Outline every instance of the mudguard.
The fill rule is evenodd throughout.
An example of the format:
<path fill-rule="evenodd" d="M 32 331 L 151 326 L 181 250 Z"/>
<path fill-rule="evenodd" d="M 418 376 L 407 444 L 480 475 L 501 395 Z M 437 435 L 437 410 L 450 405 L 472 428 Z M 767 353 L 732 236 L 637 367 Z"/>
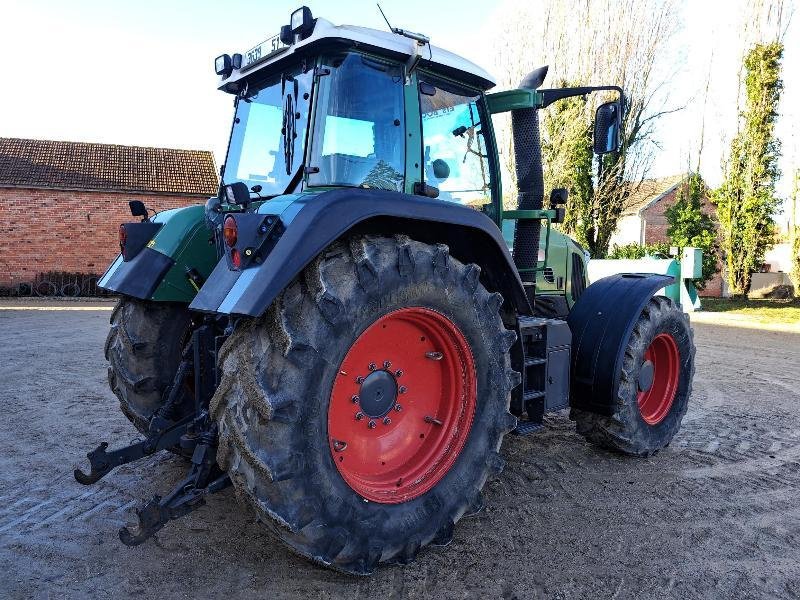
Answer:
<path fill-rule="evenodd" d="M 674 278 L 668 275 L 648 274 L 617 274 L 599 280 L 588 287 L 573 308 L 567 319 L 572 335 L 570 406 L 604 415 L 612 415 L 618 388 L 623 356 L 633 328 L 647 303 L 656 291 L 673 282 Z"/>
<path fill-rule="evenodd" d="M 142 250 L 127 262 L 119 255 L 100 280 L 97 286 L 110 291 L 145 300 L 190 303 L 198 291 L 195 285 L 208 277 L 217 261 L 216 247 L 209 243 L 210 232 L 204 222 L 204 206 L 197 205 L 160 212 L 152 218 L 153 223 L 161 225 Z"/>
<path fill-rule="evenodd" d="M 451 254 L 463 262 L 475 262 L 483 267 L 482 275 L 493 289 L 500 291 L 516 313 L 531 314 L 523 286 L 498 227 L 489 217 L 479 211 L 449 202 L 383 190 L 343 188 L 312 194 L 300 194 L 280 215 L 285 230 L 262 264 L 234 271 L 229 268 L 225 258 L 219 262 L 208 280 L 190 306 L 192 310 L 259 317 L 284 288 L 317 256 L 334 241 L 349 233 L 401 233 L 423 242 L 448 244 Z M 263 203 L 258 212 L 267 213 L 273 201 Z"/>

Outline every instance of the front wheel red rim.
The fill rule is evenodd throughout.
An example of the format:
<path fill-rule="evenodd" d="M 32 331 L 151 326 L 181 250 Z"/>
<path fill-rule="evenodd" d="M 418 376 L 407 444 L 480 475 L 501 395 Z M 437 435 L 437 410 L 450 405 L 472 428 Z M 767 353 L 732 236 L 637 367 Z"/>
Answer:
<path fill-rule="evenodd" d="M 645 352 L 640 374 L 639 389 L 637 398 L 640 414 L 643 420 L 650 425 L 656 425 L 665 419 L 669 413 L 674 401 L 677 392 L 680 376 L 680 356 L 677 344 L 672 336 L 667 333 L 661 333 L 655 336 Z M 646 379 L 642 375 L 643 371 L 648 373 Z"/>
<path fill-rule="evenodd" d="M 350 488 L 369 501 L 384 503 L 400 503 L 416 498 L 433 488 L 454 464 L 468 438 L 475 412 L 477 387 L 475 365 L 469 344 L 460 329 L 448 318 L 439 312 L 423 307 L 409 307 L 388 313 L 374 322 L 355 340 L 342 361 L 332 388 L 328 411 L 328 431 L 330 452 L 337 469 Z"/>

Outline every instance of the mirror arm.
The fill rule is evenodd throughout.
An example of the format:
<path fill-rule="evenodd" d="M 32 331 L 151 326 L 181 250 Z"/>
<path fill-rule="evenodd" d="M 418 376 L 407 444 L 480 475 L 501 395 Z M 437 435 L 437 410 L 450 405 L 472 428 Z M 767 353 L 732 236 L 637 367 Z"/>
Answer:
<path fill-rule="evenodd" d="M 541 104 L 538 108 L 545 108 L 554 102 L 569 97 L 581 96 L 598 91 L 617 91 L 620 97 L 620 102 L 624 111 L 624 96 L 622 88 L 618 86 L 587 86 L 585 87 L 564 88 L 550 89 L 543 89 L 537 90 L 541 97 Z"/>

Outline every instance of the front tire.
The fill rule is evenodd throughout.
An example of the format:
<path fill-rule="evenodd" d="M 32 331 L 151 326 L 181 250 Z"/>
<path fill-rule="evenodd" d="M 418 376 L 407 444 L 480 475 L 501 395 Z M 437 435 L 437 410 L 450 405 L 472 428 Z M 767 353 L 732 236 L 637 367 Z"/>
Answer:
<path fill-rule="evenodd" d="M 667 446 L 679 429 L 688 406 L 694 372 L 695 345 L 688 317 L 676 303 L 666 297 L 654 296 L 644 308 L 633 330 L 626 346 L 614 412 L 610 417 L 573 408 L 572 416 L 576 419 L 577 431 L 593 444 L 615 451 L 636 456 L 648 456 Z"/>
<path fill-rule="evenodd" d="M 183 348 L 188 341 L 191 324 L 190 314 L 185 305 L 144 301 L 128 297 L 121 297 L 109 318 L 111 325 L 104 348 L 105 357 L 108 362 L 108 382 L 113 393 L 117 396 L 122 411 L 140 433 L 147 434 L 151 417 L 163 406 L 167 388 L 172 385 L 180 361 Z M 184 387 L 179 393 L 173 415 L 179 418 L 192 408 L 192 397 L 189 389 Z"/>
<path fill-rule="evenodd" d="M 481 490 L 489 477 L 499 474 L 504 463 L 498 452 L 503 436 L 517 424 L 508 410 L 511 390 L 521 379 L 510 367 L 509 350 L 517 335 L 504 328 L 499 312 L 503 297 L 488 292 L 479 281 L 480 268 L 449 258 L 447 246 L 422 244 L 406 237 L 357 237 L 329 248 L 282 292 L 263 317 L 240 326 L 221 349 L 222 382 L 210 405 L 220 429 L 218 462 L 231 476 L 238 495 L 251 505 L 270 531 L 294 551 L 318 563 L 352 574 L 368 574 L 381 562 L 410 562 L 423 545 L 450 542 L 455 521 L 482 506 Z"/>

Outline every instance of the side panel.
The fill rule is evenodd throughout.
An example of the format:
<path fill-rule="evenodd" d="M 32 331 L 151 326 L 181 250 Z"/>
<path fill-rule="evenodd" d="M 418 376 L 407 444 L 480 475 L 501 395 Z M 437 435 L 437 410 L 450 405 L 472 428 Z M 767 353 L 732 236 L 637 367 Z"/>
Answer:
<path fill-rule="evenodd" d="M 467 261 L 488 265 L 482 276 L 492 279 L 492 287 L 501 291 L 515 311 L 529 315 L 529 308 L 523 287 L 498 228 L 491 219 L 481 212 L 452 203 L 388 191 L 365 189 L 338 189 L 319 194 L 300 196 L 293 206 L 297 211 L 290 220 L 282 216 L 286 230 L 262 265 L 248 268 L 241 272 L 221 303 L 218 295 L 201 293 L 189 307 L 194 310 L 254 316 L 260 316 L 276 297 L 304 267 L 329 245 L 349 232 L 376 233 L 404 233 L 426 242 L 439 242 L 451 244 L 451 254 Z M 206 284 L 211 291 L 218 285 L 230 285 L 230 278 L 218 267 Z"/>
<path fill-rule="evenodd" d="M 597 281 L 588 287 L 569 314 L 567 321 L 572 332 L 572 346 L 570 403 L 572 407 L 607 415 L 612 414 L 619 383 L 619 378 L 624 352 L 634 326 L 646 304 L 655 292 L 673 282 L 672 276 L 652 274 L 617 274 Z"/>
<path fill-rule="evenodd" d="M 119 256 L 112 264 L 98 283 L 99 287 L 122 294 L 142 299 L 190 303 L 197 292 L 187 276 L 187 270 L 194 269 L 204 280 L 208 277 L 217 261 L 215 246 L 209 242 L 210 233 L 205 224 L 203 206 L 192 206 L 160 212 L 152 220 L 164 225 L 132 261 L 124 262 Z"/>

